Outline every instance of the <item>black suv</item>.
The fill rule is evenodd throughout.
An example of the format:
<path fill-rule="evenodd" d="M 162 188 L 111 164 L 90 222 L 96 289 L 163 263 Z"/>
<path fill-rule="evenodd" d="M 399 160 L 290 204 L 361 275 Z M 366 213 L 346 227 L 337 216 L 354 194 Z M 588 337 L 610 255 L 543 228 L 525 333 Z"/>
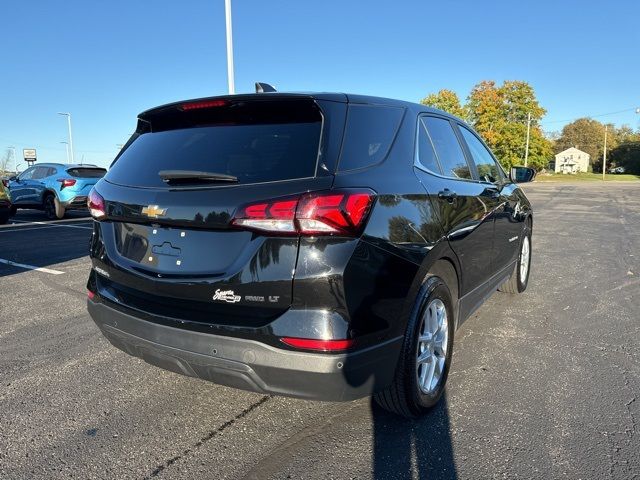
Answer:
<path fill-rule="evenodd" d="M 372 394 L 383 407 L 405 416 L 418 416 L 436 403 L 443 391 L 451 361 L 454 332 L 496 289 L 516 294 L 526 289 L 531 256 L 532 213 L 529 201 L 512 180 L 530 181 L 534 170 L 517 167 L 507 176 L 477 134 L 460 120 L 422 105 L 360 95 L 260 93 L 183 101 L 148 110 L 139 116 L 136 131 L 89 196 L 88 204 L 95 221 L 91 247 L 92 269 L 88 283 L 88 310 L 111 344 L 154 365 L 179 373 L 246 390 L 320 400 L 348 400 Z"/>

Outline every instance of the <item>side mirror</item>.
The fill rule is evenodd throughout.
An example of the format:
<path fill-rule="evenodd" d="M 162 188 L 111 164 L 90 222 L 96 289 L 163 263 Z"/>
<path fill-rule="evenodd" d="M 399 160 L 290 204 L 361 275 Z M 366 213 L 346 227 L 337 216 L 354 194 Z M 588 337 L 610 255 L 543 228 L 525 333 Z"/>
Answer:
<path fill-rule="evenodd" d="M 533 181 L 535 179 L 536 173 L 535 169 L 527 167 L 519 166 L 511 167 L 510 176 L 512 182 L 517 183 L 525 183 Z"/>

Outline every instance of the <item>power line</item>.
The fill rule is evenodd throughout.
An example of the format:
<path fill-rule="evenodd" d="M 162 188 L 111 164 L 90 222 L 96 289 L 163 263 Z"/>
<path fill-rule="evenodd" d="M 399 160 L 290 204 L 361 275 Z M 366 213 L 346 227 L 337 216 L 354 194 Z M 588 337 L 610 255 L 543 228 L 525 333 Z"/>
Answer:
<path fill-rule="evenodd" d="M 557 120 L 546 121 L 538 122 L 541 124 L 559 123 L 568 122 L 572 122 L 579 119 L 584 118 L 597 118 L 601 117 L 606 116 L 633 111 L 637 111 L 637 107 L 632 107 L 634 108 L 629 108 L 612 112 L 605 113 L 594 115 L 589 115 L 577 117 L 571 119 Z"/>

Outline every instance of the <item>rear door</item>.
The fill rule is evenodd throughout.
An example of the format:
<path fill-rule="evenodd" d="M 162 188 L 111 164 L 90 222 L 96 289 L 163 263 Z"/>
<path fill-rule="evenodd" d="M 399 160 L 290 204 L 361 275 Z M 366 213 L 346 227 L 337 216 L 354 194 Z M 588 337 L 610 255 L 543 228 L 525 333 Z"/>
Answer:
<path fill-rule="evenodd" d="M 493 240 L 493 212 L 496 202 L 487 192 L 485 186 L 476 181 L 475 173 L 468 161 L 455 128 L 455 124 L 448 119 L 433 115 L 424 115 L 419 118 L 417 139 L 418 151 L 416 174 L 427 190 L 432 203 L 435 207 L 448 240 L 461 265 L 461 296 L 477 288 L 491 276 L 491 256 Z"/>
<path fill-rule="evenodd" d="M 492 270 L 497 272 L 507 266 L 514 260 L 519 248 L 520 233 L 522 224 L 517 213 L 518 198 L 513 194 L 514 187 L 508 179 L 496 160 L 488 149 L 476 134 L 462 125 L 458 125 L 462 136 L 468 148 L 469 153 L 475 165 L 481 185 L 485 186 L 486 197 L 490 197 L 494 208 L 494 220 L 495 224 L 491 266 Z"/>
<path fill-rule="evenodd" d="M 292 279 L 297 257 L 298 237 L 293 234 L 242 230 L 232 225 L 232 219 L 244 205 L 253 204 L 253 214 L 273 218 L 274 227 L 285 216 L 289 199 L 308 191 L 331 188 L 336 155 L 340 146 L 331 140 L 332 131 L 340 140 L 344 121 L 344 106 L 331 102 L 323 108 L 311 98 L 278 98 L 274 95 L 250 100 L 244 99 L 190 103 L 171 106 L 143 114 L 137 132 L 96 189 L 105 199 L 108 220 L 99 223 L 100 244 L 93 244 L 93 260 L 107 274 L 99 277 L 107 294 L 146 311 L 196 321 L 253 325 L 267 322 L 291 304 Z M 192 172 L 194 177 L 167 179 L 166 172 Z M 219 181 L 197 178 L 196 172 L 204 172 L 228 179 Z"/>
<path fill-rule="evenodd" d="M 45 192 L 50 185 L 53 180 L 53 177 L 57 172 L 56 168 L 47 166 L 41 166 L 36 168 L 32 178 L 34 188 L 33 197 L 33 201 L 37 203 L 41 203 L 43 199 Z"/>

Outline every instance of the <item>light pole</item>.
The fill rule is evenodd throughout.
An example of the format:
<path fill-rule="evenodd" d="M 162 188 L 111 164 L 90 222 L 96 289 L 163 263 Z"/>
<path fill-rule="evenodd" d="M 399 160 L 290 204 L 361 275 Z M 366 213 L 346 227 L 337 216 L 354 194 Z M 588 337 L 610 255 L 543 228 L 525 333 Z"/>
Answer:
<path fill-rule="evenodd" d="M 65 141 L 62 141 L 59 143 L 64 144 L 65 144 L 66 147 L 67 163 L 71 163 L 69 153 L 69 143 Z"/>
<path fill-rule="evenodd" d="M 232 37 L 232 30 L 231 7 L 231 0 L 225 0 L 225 9 L 226 31 L 227 62 L 228 78 L 228 86 L 229 94 L 235 94 L 234 79 L 233 50 Z"/>
<path fill-rule="evenodd" d="M 74 154 L 73 147 L 72 134 L 71 119 L 71 115 L 70 113 L 58 112 L 59 115 L 62 115 L 67 117 L 68 124 L 69 144 L 70 155 L 71 161 L 70 163 L 74 163 Z"/>

